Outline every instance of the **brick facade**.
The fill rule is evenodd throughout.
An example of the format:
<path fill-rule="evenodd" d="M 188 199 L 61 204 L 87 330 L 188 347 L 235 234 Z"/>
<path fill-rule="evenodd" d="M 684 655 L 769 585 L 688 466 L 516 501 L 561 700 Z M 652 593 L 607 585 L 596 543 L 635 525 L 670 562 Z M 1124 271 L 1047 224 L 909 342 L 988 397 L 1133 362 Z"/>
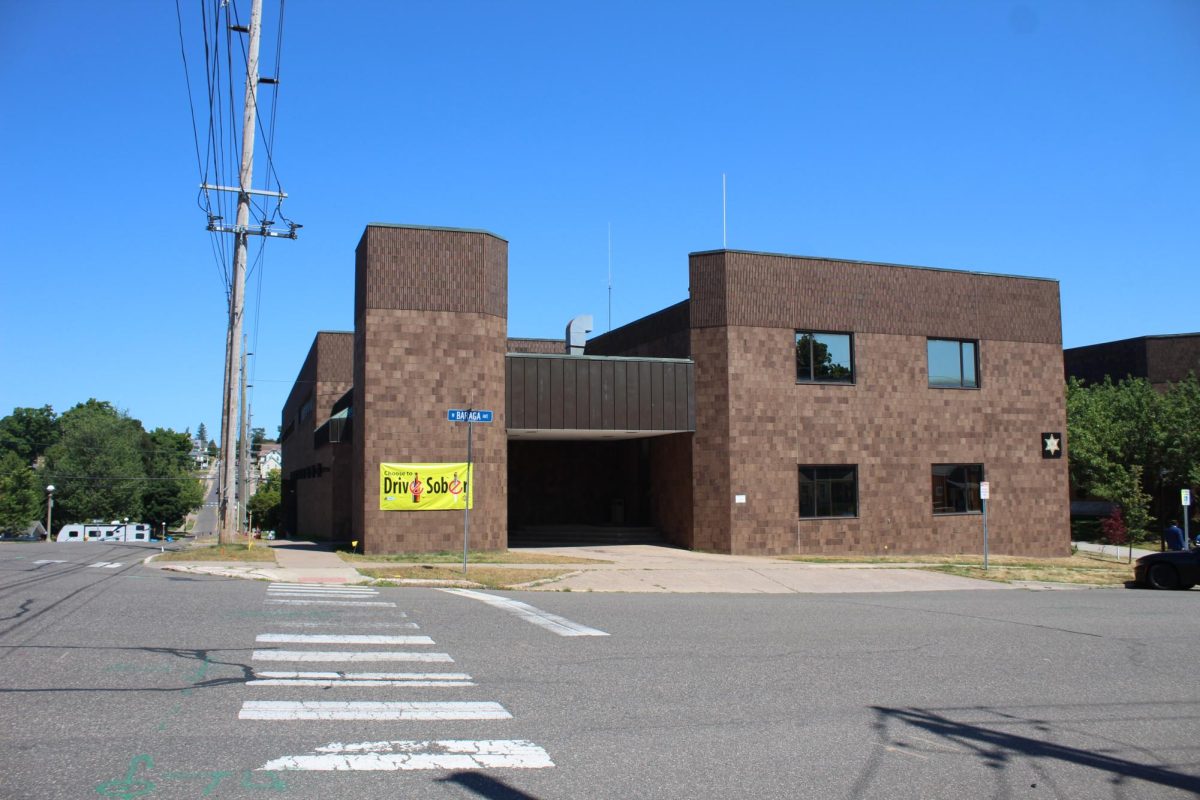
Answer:
<path fill-rule="evenodd" d="M 507 543 L 506 514 L 507 445 L 504 417 L 504 359 L 507 341 L 507 242 L 485 232 L 371 224 L 364 233 L 356 253 L 355 309 L 353 529 L 362 535 L 367 554 L 455 549 L 462 543 L 463 517 L 449 512 L 387 512 L 379 510 L 379 464 L 383 462 L 450 462 L 466 460 L 467 425 L 447 422 L 447 409 L 473 407 L 495 410 L 494 423 L 473 426 L 474 502 L 470 525 L 473 548 L 502 549 Z"/>
<path fill-rule="evenodd" d="M 695 362 L 697 419 L 694 465 L 696 547 L 743 554 L 979 552 L 982 522 L 978 514 L 942 516 L 932 514 L 931 468 L 936 463 L 983 464 L 994 493 L 989 508 L 990 545 L 995 552 L 1063 556 L 1069 551 L 1066 460 L 1041 458 L 1040 433 L 1065 431 L 1065 404 L 1056 365 L 1060 354 L 1058 284 L 1043 280 L 724 251 L 692 255 L 692 357 Z M 857 465 L 859 514 L 855 518 L 799 519 L 797 470 L 800 465 Z M 854 337 L 855 382 L 851 385 L 796 383 L 795 330 L 850 332 Z M 936 389 L 927 384 L 926 337 L 974 339 L 979 342 L 980 389 Z"/>
<path fill-rule="evenodd" d="M 462 514 L 379 510 L 379 463 L 465 461 L 467 427 L 446 421 L 447 408 L 492 408 L 495 421 L 474 426 L 475 506 L 470 518 L 473 548 L 506 548 L 509 522 L 610 524 L 617 519 L 654 526 L 673 544 L 708 551 L 743 554 L 980 552 L 981 514 L 934 515 L 932 473 L 934 464 L 982 464 L 992 489 L 989 511 L 990 546 L 995 553 L 1065 555 L 1069 547 L 1066 459 L 1042 459 L 1041 433 L 1066 432 L 1058 287 L 1054 281 L 945 270 L 734 251 L 691 254 L 689 299 L 588 341 L 585 357 L 565 355 L 563 341 L 507 338 L 507 242 L 486 232 L 373 224 L 366 228 L 356 252 L 354 334 L 319 334 L 284 410 L 284 462 L 302 535 L 361 539 L 368 554 L 456 549 L 462 544 Z M 852 465 L 857 469 L 857 514 L 838 518 L 800 518 L 798 467 Z M 854 382 L 842 384 L 796 382 L 797 330 L 846 333 L 853 337 Z M 930 388 L 926 348 L 930 337 L 977 342 L 980 388 Z M 336 405 L 353 411 L 345 422 L 353 443 L 315 446 L 313 434 Z"/>
<path fill-rule="evenodd" d="M 316 446 L 313 433 L 329 416 L 336 402 L 351 388 L 353 377 L 353 333 L 323 331 L 318 333 L 284 407 L 281 425 L 282 487 L 284 495 L 284 527 L 289 534 L 318 539 L 333 539 L 339 531 L 348 529 L 344 498 L 326 476 L 333 474 L 338 455 L 331 446 Z"/>

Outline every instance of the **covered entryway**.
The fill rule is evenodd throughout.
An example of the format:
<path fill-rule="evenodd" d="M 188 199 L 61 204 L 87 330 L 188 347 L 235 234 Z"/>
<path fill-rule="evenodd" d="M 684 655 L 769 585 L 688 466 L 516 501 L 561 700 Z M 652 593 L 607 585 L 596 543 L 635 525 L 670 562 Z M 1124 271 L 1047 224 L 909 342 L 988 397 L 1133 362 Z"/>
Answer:
<path fill-rule="evenodd" d="M 528 354 L 509 354 L 507 360 L 508 494 L 508 541 L 510 546 L 557 546 L 580 544 L 670 543 L 690 547 L 692 502 L 691 447 L 694 416 L 691 361 L 684 359 L 656 359 Z"/>

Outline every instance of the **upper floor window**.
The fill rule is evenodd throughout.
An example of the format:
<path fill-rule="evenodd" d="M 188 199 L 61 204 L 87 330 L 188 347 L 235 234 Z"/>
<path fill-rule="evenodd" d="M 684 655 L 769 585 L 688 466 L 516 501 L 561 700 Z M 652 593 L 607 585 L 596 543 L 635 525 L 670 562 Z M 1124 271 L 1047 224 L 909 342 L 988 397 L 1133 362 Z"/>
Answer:
<path fill-rule="evenodd" d="M 808 331 L 797 331 L 795 335 L 797 367 L 797 382 L 819 382 L 854 383 L 853 354 L 852 334 Z"/>
<path fill-rule="evenodd" d="M 929 386 L 941 388 L 978 388 L 978 342 L 965 340 L 930 339 L 928 341 L 928 372 Z"/>

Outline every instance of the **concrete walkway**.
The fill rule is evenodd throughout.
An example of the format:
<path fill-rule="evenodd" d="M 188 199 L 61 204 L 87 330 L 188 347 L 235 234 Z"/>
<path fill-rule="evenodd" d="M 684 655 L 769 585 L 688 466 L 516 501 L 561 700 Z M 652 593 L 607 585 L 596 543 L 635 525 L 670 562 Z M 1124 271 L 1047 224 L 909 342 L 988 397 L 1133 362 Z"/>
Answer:
<path fill-rule="evenodd" d="M 571 573 L 559 579 L 528 588 L 534 591 L 573 591 L 671 593 L 866 593 L 920 591 L 1046 589 L 1084 589 L 1090 587 L 1032 583 L 1010 584 L 967 578 L 891 564 L 814 564 L 774 558 L 720 555 L 652 545 L 608 546 L 512 549 L 513 554 L 523 552 L 593 559 L 603 563 L 561 564 Z M 149 563 L 166 570 L 295 583 L 353 584 L 370 581 L 324 545 L 305 542 L 279 541 L 269 542 L 277 563 L 177 562 Z M 560 566 L 543 564 L 502 564 L 506 568 L 546 569 Z M 394 563 L 359 563 L 360 567 L 398 565 Z M 1083 550 L 1101 546 L 1080 546 Z"/>
<path fill-rule="evenodd" d="M 370 582 L 370 578 L 363 576 L 334 553 L 329 546 L 317 543 L 281 540 L 260 543 L 271 549 L 275 557 L 275 562 L 243 562 L 181 561 L 159 562 L 150 559 L 147 564 L 164 570 L 281 582 L 324 584 L 353 584 Z"/>

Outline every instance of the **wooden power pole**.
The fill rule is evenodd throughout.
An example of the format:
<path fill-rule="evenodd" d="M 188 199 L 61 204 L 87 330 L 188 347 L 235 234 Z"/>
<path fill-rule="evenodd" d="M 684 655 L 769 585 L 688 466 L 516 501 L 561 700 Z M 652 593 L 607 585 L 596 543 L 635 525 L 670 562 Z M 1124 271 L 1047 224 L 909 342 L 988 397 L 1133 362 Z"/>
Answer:
<path fill-rule="evenodd" d="M 218 540 L 222 545 L 230 543 L 239 526 L 236 496 L 237 478 L 244 466 L 238 458 L 237 437 L 237 413 L 239 349 L 243 339 L 242 333 L 249 216 L 255 135 L 262 0 L 252 0 L 248 38 L 247 72 L 245 86 L 241 162 L 239 174 L 238 201 L 236 218 L 234 268 L 231 288 L 222 415 L 222 442 L 221 455 L 222 475 L 220 501 L 221 518 Z"/>

